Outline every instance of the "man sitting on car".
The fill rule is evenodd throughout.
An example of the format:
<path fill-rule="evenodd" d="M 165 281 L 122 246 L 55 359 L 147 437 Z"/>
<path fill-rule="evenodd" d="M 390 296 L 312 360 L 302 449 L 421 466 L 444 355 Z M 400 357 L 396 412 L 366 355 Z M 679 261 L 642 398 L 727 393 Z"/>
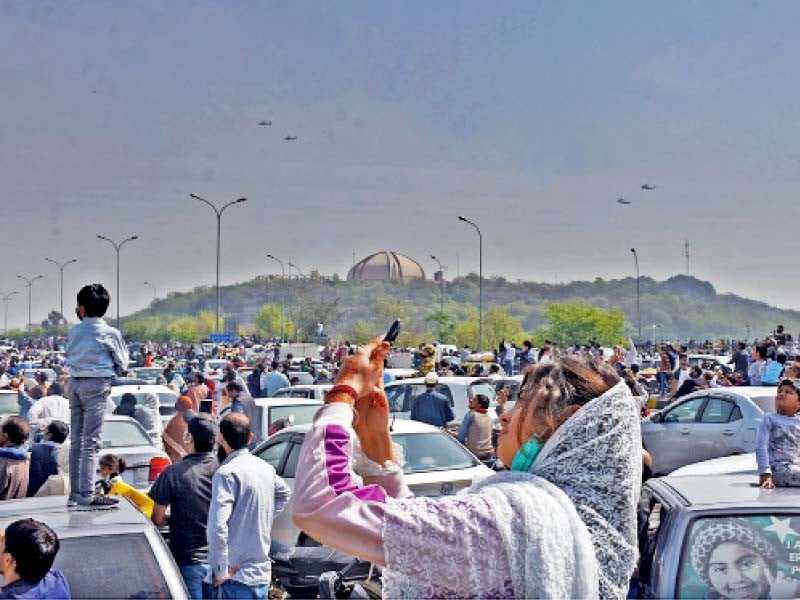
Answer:
<path fill-rule="evenodd" d="M 31 519 L 23 519 L 10 523 L 0 539 L 2 545 L 0 549 L 0 572 L 3 576 L 3 586 L 0 590 L 0 599 L 21 598 L 52 598 L 67 599 L 71 598 L 68 584 L 63 574 L 52 566 L 60 546 L 57 534 L 45 524 Z"/>

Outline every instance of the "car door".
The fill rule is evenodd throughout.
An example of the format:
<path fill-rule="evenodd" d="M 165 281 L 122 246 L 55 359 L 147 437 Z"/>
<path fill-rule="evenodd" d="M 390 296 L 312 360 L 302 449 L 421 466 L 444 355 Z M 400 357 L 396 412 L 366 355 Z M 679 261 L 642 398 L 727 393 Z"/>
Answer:
<path fill-rule="evenodd" d="M 657 421 L 644 422 L 642 427 L 643 441 L 653 460 L 653 466 L 655 474 L 666 474 L 679 467 L 692 462 L 691 437 L 693 429 L 703 406 L 707 398 L 706 394 L 689 397 L 659 414 Z"/>
<path fill-rule="evenodd" d="M 291 435 L 277 435 L 255 452 L 256 456 L 274 467 L 278 475 L 282 477 L 289 487 L 293 490 L 294 486 L 294 471 L 291 478 L 283 477 L 284 467 L 293 444 Z M 272 527 L 272 538 L 286 544 L 295 545 L 296 539 L 295 528 L 291 520 L 291 506 L 276 515 Z"/>
<path fill-rule="evenodd" d="M 693 427 L 693 431 L 691 436 L 695 462 L 724 456 L 741 451 L 737 446 L 739 435 L 744 423 L 741 410 L 733 399 L 715 396 L 711 395 L 703 408 L 699 420 Z"/>

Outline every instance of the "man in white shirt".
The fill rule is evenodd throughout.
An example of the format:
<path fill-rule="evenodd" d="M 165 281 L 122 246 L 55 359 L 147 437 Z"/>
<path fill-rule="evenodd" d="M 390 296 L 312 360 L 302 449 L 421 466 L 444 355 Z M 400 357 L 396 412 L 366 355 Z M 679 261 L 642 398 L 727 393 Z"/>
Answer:
<path fill-rule="evenodd" d="M 70 417 L 69 400 L 63 396 L 64 392 L 63 386 L 60 382 L 55 382 L 49 386 L 49 394 L 36 402 L 32 405 L 28 413 L 28 421 L 33 428 L 44 429 L 48 424 L 54 420 L 62 421 L 66 423 L 70 423 Z"/>

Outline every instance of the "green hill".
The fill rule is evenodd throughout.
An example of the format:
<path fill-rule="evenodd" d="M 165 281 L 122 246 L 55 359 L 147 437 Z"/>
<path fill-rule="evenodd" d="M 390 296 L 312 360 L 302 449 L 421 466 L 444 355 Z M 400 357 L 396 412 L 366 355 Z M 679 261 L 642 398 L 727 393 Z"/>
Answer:
<path fill-rule="evenodd" d="M 362 322 L 372 323 L 374 327 L 390 323 L 392 315 L 401 313 L 406 329 L 420 332 L 434 329 L 427 317 L 440 310 L 443 288 L 433 281 L 351 283 L 332 278 L 282 279 L 278 277 L 260 277 L 253 280 L 221 288 L 221 304 L 227 330 L 252 327 L 255 316 L 264 304 L 285 304 L 287 316 L 299 322 L 302 331 L 313 331 L 318 320 L 323 320 L 330 336 L 345 336 Z M 763 336 L 782 323 L 790 333 L 800 331 L 800 311 L 784 310 L 730 294 L 718 294 L 710 283 L 687 276 L 677 276 L 661 282 L 645 277 L 641 279 L 641 309 L 642 337 L 675 340 L 690 338 L 698 340 Z M 497 277 L 484 280 L 484 309 L 499 307 L 520 319 L 525 330 L 532 331 L 541 324 L 541 316 L 547 302 L 582 301 L 601 308 L 619 308 L 627 315 L 627 331 L 636 337 L 636 281 L 632 278 L 609 280 L 579 281 L 563 284 L 513 282 Z M 173 293 L 125 319 L 130 322 L 157 315 L 164 322 L 180 317 L 215 310 L 214 287 L 199 287 L 188 293 Z M 444 292 L 444 311 L 455 320 L 464 319 L 478 302 L 478 276 L 471 274 L 447 283 Z"/>

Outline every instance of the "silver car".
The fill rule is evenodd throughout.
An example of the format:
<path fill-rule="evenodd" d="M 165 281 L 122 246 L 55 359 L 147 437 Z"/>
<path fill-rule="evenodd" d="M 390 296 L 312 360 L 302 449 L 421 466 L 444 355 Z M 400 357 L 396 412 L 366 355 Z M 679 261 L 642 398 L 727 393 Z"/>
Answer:
<path fill-rule="evenodd" d="M 405 456 L 404 482 L 416 496 L 438 497 L 453 494 L 492 474 L 492 470 L 487 467 L 451 436 L 437 428 L 426 424 L 408 420 L 398 420 L 392 428 L 392 440 L 403 447 Z M 302 444 L 311 425 L 301 425 L 283 429 L 262 443 L 252 453 L 272 465 L 290 487 L 294 488 L 295 472 Z M 304 545 L 307 539 L 292 522 L 292 501 L 276 516 L 272 528 L 272 540 L 291 545 Z"/>
<path fill-rule="evenodd" d="M 126 499 L 122 498 L 118 509 L 93 511 L 68 510 L 64 496 L 50 496 L 0 502 L 0 531 L 4 530 L 11 522 L 26 518 L 32 518 L 45 523 L 55 531 L 60 541 L 60 547 L 53 566 L 62 572 L 67 580 L 73 598 L 189 598 L 180 573 L 165 542 L 151 521 Z"/>
<path fill-rule="evenodd" d="M 642 421 L 641 428 L 643 445 L 652 456 L 654 474 L 666 474 L 685 465 L 723 456 L 755 452 L 756 435 L 765 412 L 748 396 L 739 391 L 743 388 L 714 388 L 690 394 L 674 402 L 661 411 Z"/>
<path fill-rule="evenodd" d="M 103 424 L 100 454 L 114 454 L 123 458 L 126 463 L 126 469 L 122 476 L 123 481 L 139 489 L 148 489 L 156 478 L 170 463 L 170 459 L 161 447 L 155 445 L 150 437 L 141 425 L 135 420 L 127 416 L 107 415 Z"/>
<path fill-rule="evenodd" d="M 800 557 L 796 548 L 800 547 L 800 490 L 796 488 L 761 489 L 751 474 L 721 475 L 704 474 L 693 476 L 671 476 L 649 480 L 643 487 L 638 510 L 640 560 L 628 598 L 800 598 Z"/>

